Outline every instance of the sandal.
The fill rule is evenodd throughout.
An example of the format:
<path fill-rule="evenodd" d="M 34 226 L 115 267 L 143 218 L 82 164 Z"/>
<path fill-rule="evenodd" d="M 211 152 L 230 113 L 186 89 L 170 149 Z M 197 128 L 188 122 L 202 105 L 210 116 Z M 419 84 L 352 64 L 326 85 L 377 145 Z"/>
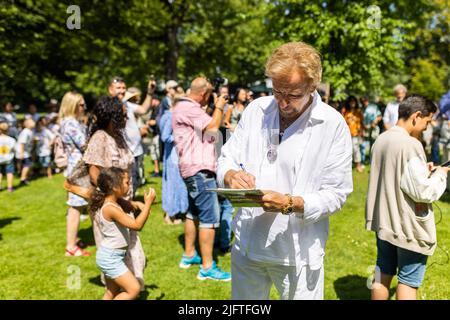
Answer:
<path fill-rule="evenodd" d="M 65 256 L 90 256 L 91 254 L 91 253 L 82 249 L 78 246 L 77 245 L 73 251 L 71 251 L 66 248 L 65 251 Z"/>

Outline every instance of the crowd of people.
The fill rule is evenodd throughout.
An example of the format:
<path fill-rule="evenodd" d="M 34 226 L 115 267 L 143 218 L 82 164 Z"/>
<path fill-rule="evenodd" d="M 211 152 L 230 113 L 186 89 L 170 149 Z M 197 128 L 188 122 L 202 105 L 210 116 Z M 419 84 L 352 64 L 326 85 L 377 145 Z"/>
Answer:
<path fill-rule="evenodd" d="M 174 108 L 177 103 L 192 96 L 197 99 L 195 85 L 186 92 L 175 80 L 165 82 L 164 95 L 159 100 L 155 79 L 150 80 L 143 100 L 141 90 L 135 87 L 127 87 L 123 77 L 113 77 L 110 81 L 104 97 L 100 98 L 92 108 L 88 108 L 82 94 L 72 91 L 63 96 L 60 104 L 52 99 L 47 113 L 38 113 L 36 105 L 31 104 L 23 119 L 19 119 L 11 102 L 5 103 L 0 118 L 0 164 L 2 171 L 0 178 L 1 186 L 2 172 L 6 174 L 8 191 L 13 192 L 13 178 L 16 171 L 20 179 L 19 187 L 29 185 L 31 179 L 46 174 L 50 180 L 53 173 L 63 172 L 67 179 L 77 172 L 81 163 L 88 166 L 91 183 L 97 185 L 97 180 L 105 168 L 117 168 L 128 174 L 130 186 L 122 196 L 117 197 L 129 200 L 139 209 L 143 206 L 132 201 L 138 189 L 147 179 L 162 178 L 162 206 L 165 214 L 164 223 L 171 225 L 187 221 L 186 235 L 186 254 L 181 258 L 180 267 L 187 268 L 200 257 L 195 251 L 195 234 L 191 236 L 196 224 L 189 225 L 194 219 L 191 213 L 193 197 L 186 179 L 175 143 L 173 121 Z M 200 225 L 199 236 L 202 250 L 206 229 L 208 249 L 202 253 L 204 269 L 210 271 L 203 277 L 229 281 L 230 274 L 219 269 L 212 260 L 212 251 L 215 246 L 225 254 L 231 250 L 231 224 L 234 208 L 226 198 L 216 196 L 210 203 L 214 208 L 212 224 Z M 73 185 L 66 185 L 68 195 L 66 256 L 90 256 L 78 234 L 80 220 L 84 218 L 94 193 Z M 202 101 L 204 115 L 213 114 L 219 95 L 224 102 L 224 113 L 214 119 L 214 126 L 224 132 L 228 129 L 232 132 L 236 126 L 244 109 L 253 98 L 253 94 L 249 89 L 238 88 L 232 96 L 227 85 L 216 87 L 213 104 Z M 127 260 L 130 269 L 143 287 L 143 272 L 145 265 L 145 258 L 138 234 L 129 229 L 126 240 L 129 253 Z M 91 214 L 96 245 L 101 248 L 105 235 L 101 227 L 107 223 L 97 217 L 105 217 L 100 212 L 101 206 Z M 146 173 L 144 166 L 144 155 L 148 155 L 153 163 L 153 172 Z M 208 166 L 213 172 L 217 156 L 215 154 Z M 197 167 L 192 163 L 187 163 L 187 170 L 196 171 Z M 108 276 L 102 278 L 107 286 L 110 274 L 101 271 Z M 114 296 L 110 287 L 106 297 Z M 105 177 L 112 176 L 112 172 L 104 172 Z M 204 205 L 198 210 L 209 211 Z M 114 193 L 111 186 L 106 193 Z M 113 195 L 108 194 L 105 199 Z"/>
<path fill-rule="evenodd" d="M 393 89 L 394 100 L 385 104 L 381 98 L 377 97 L 372 100 L 367 96 L 362 96 L 358 99 L 355 95 L 350 95 L 345 101 L 330 101 L 330 105 L 337 109 L 344 116 L 345 120 L 349 127 L 352 138 L 353 152 L 353 159 L 357 172 L 363 172 L 366 164 L 370 164 L 370 155 L 373 144 L 379 135 L 394 126 L 398 120 L 398 112 L 399 104 L 404 100 L 407 95 L 407 88 L 401 84 L 397 84 Z M 440 109 L 434 115 L 430 125 L 426 128 L 425 132 L 421 135 L 420 139 L 426 151 L 427 158 L 435 164 L 438 164 L 449 159 L 448 155 L 447 157 L 450 132 L 448 127 L 449 115 L 448 109 L 450 105 L 448 101 L 449 92 L 444 95 L 439 103 Z"/>
<path fill-rule="evenodd" d="M 364 164 L 383 165 L 372 159 L 371 151 L 383 132 L 403 132 L 399 126 L 421 141 L 435 165 L 440 162 L 439 148 L 450 148 L 448 93 L 440 103 L 440 112 L 422 98 L 407 98 L 407 89 L 401 83 L 393 88 L 396 100 L 387 104 L 364 97 L 349 96 L 344 102 L 328 101 L 332 108 L 323 102 L 317 88 L 321 80 L 321 65 L 318 53 L 310 46 L 301 42 L 283 45 L 275 51 L 266 64 L 266 75 L 273 80 L 273 95 L 263 92 L 257 98 L 249 89 L 238 87 L 231 94 L 228 86 L 197 76 L 186 89 L 174 80 L 165 81 L 164 96 L 158 97 L 156 79 L 151 78 L 144 93 L 136 87 L 128 87 L 122 77 L 112 77 L 104 94 L 91 108 L 87 108 L 83 94 L 70 91 L 63 96 L 60 105 L 52 101 L 48 115 L 39 114 L 35 105 L 31 105 L 24 119 L 18 120 L 11 102 L 6 103 L 0 116 L 0 168 L 6 174 L 8 191 L 13 193 L 13 174 L 17 171 L 21 186 L 29 185 L 29 175 L 46 175 L 51 179 L 54 172 L 64 172 L 68 196 L 66 256 L 90 256 L 76 235 L 83 212 L 90 212 L 97 251 L 96 261 L 107 289 L 103 299 L 135 299 L 144 286 L 145 254 L 138 233 L 144 226 L 156 196 L 152 188 L 144 193 L 143 202 L 135 200 L 139 188 L 149 179 L 162 179 L 162 206 L 166 224 L 184 224 L 184 250 L 179 263 L 180 269 L 200 265 L 197 278 L 233 282 L 232 296 L 236 299 L 267 299 L 272 283 L 284 299 L 319 299 L 323 297 L 323 256 L 328 233 L 328 216 L 340 210 L 352 188 L 352 162 L 358 172 L 364 172 Z M 232 227 L 234 208 L 229 200 L 207 188 L 264 189 L 259 208 L 239 208 Z M 232 273 L 222 270 L 212 258 L 215 246 L 225 254 L 232 249 L 232 228 L 235 235 L 232 254 Z M 378 210 L 370 200 L 368 229 L 379 232 Z M 438 200 L 445 179 L 441 169 L 438 188 L 428 202 Z M 153 171 L 147 173 L 144 166 L 145 154 L 153 161 Z M 383 234 L 378 242 L 392 240 Z M 380 196 L 370 189 L 370 199 Z M 377 178 L 371 170 L 371 184 Z M 426 256 L 430 250 L 417 250 Z M 415 184 L 413 177 L 405 183 Z M 195 250 L 197 237 L 200 251 Z"/>
<path fill-rule="evenodd" d="M 59 129 L 58 116 L 55 112 L 54 105 L 49 105 L 52 107 L 51 112 L 44 116 L 38 114 L 36 105 L 31 104 L 23 119 L 18 120 L 12 103 L 8 102 L 3 105 L 3 112 L 0 113 L 1 133 L 1 140 L 0 144 L 2 148 L 0 164 L 2 165 L 2 173 L 0 173 L 0 190 L 3 190 L 2 179 L 3 171 L 7 177 L 7 186 L 8 192 L 13 192 L 13 175 L 16 171 L 20 178 L 20 186 L 28 185 L 30 182 L 28 177 L 32 174 L 37 175 L 46 174 L 50 180 L 53 172 L 52 165 L 52 148 Z"/>

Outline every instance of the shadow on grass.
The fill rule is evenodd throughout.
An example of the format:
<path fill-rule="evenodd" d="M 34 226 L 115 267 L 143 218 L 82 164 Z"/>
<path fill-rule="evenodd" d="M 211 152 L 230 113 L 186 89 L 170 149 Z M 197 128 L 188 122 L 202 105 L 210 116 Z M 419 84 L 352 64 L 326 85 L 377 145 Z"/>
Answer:
<path fill-rule="evenodd" d="M 158 185 L 158 181 L 157 183 L 154 179 L 157 179 L 155 178 L 151 177 L 153 178 L 146 178 L 146 180 L 145 184 L 140 186 L 141 187 L 149 185 Z"/>
<path fill-rule="evenodd" d="M 8 218 L 0 219 L 0 229 L 10 224 L 14 221 L 16 220 L 20 220 L 22 218 L 18 217 L 10 217 L 12 218 Z"/>
<path fill-rule="evenodd" d="M 144 289 L 140 294 L 138 300 L 147 300 L 150 293 L 153 290 L 159 289 L 158 285 L 152 284 L 150 285 L 145 285 Z M 97 276 L 89 279 L 89 282 L 97 286 L 101 287 L 105 287 L 101 281 L 101 276 L 99 275 Z M 165 297 L 165 293 L 161 293 L 158 297 L 155 298 L 155 300 L 161 300 Z"/>
<path fill-rule="evenodd" d="M 367 286 L 367 278 L 357 275 L 348 275 L 337 279 L 334 283 L 334 287 L 337 295 L 340 300 L 371 300 L 371 293 Z M 391 288 L 389 294 L 391 298 L 395 293 L 395 288 Z"/>
<path fill-rule="evenodd" d="M 141 292 L 139 297 L 138 300 L 147 300 L 151 290 L 155 290 L 160 288 L 157 285 L 153 284 L 149 285 L 145 285 L 144 289 L 145 290 Z M 165 297 L 165 293 L 161 292 L 161 294 L 157 297 L 155 297 L 155 300 L 161 300 Z"/>
<path fill-rule="evenodd" d="M 450 203 L 450 192 L 447 190 L 439 200 L 443 202 Z"/>
<path fill-rule="evenodd" d="M 369 290 L 366 285 L 367 279 L 363 277 L 356 275 L 349 275 L 337 279 L 334 283 L 334 287 L 337 295 L 340 300 L 370 300 L 371 295 Z"/>
<path fill-rule="evenodd" d="M 89 279 L 89 282 L 95 285 L 102 287 L 104 287 L 103 283 L 101 281 L 101 276 L 99 275 L 95 277 Z"/>
<path fill-rule="evenodd" d="M 14 221 L 22 219 L 19 217 L 10 217 L 12 218 L 8 218 L 0 219 L 0 229 L 10 224 Z M 0 240 L 4 239 L 2 238 L 2 234 L 0 234 Z"/>
<path fill-rule="evenodd" d="M 92 226 L 88 226 L 90 227 L 84 229 L 80 229 L 78 233 L 78 237 L 82 240 L 82 243 L 86 246 L 95 246 L 95 241 Z"/>
<path fill-rule="evenodd" d="M 215 263 L 219 263 L 220 259 L 219 257 L 223 257 L 229 254 L 230 253 L 224 253 L 220 251 L 217 247 L 214 247 L 213 252 L 213 260 L 217 262 Z M 185 237 L 184 232 L 178 236 L 178 240 L 181 247 L 184 253 L 185 240 Z M 195 246 L 195 248 L 198 254 L 200 255 L 200 249 L 198 239 L 198 234 L 197 234 Z"/>

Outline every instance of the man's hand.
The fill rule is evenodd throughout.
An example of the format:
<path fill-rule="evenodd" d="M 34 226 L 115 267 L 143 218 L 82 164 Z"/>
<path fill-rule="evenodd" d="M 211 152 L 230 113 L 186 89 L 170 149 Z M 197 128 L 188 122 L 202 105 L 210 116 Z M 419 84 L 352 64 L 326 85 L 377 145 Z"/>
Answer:
<path fill-rule="evenodd" d="M 154 79 L 150 79 L 152 80 L 149 80 L 147 88 L 147 95 L 151 95 L 155 92 L 156 88 L 156 81 Z"/>
<path fill-rule="evenodd" d="M 261 204 L 265 212 L 280 212 L 289 204 L 289 200 L 288 196 L 274 191 L 263 191 L 264 195 L 261 198 Z"/>
<path fill-rule="evenodd" d="M 427 162 L 427 167 L 430 173 L 431 172 L 436 168 L 435 167 L 433 162 L 429 162 L 428 164 Z"/>
<path fill-rule="evenodd" d="M 289 205 L 289 197 L 286 195 L 275 191 L 267 190 L 263 190 L 263 196 L 255 197 L 250 198 L 255 201 L 260 203 L 263 208 L 265 212 L 282 212 L 285 207 Z M 297 213 L 304 213 L 304 199 L 299 196 L 292 196 L 293 211 Z"/>
<path fill-rule="evenodd" d="M 226 104 L 227 104 L 228 100 L 228 96 L 221 96 L 223 95 L 219 96 L 215 102 L 215 107 L 223 111 Z"/>
<path fill-rule="evenodd" d="M 252 175 L 248 173 L 243 171 L 229 170 L 225 175 L 224 179 L 225 185 L 232 189 L 251 189 L 255 188 L 255 177 Z"/>

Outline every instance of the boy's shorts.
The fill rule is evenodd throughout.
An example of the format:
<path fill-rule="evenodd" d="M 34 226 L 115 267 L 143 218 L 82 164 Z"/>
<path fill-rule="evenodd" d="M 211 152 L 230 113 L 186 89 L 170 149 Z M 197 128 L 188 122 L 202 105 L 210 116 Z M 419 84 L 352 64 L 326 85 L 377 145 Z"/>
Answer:
<path fill-rule="evenodd" d="M 189 209 L 189 213 L 186 214 L 186 218 L 192 220 L 199 220 L 199 228 L 218 228 L 220 225 L 220 210 L 217 193 L 205 190 L 209 188 L 217 188 L 217 186 L 215 174 L 209 171 L 201 171 L 193 176 L 184 179 L 188 191 Z"/>
<path fill-rule="evenodd" d="M 26 158 L 22 159 L 22 167 L 32 167 L 33 165 L 32 158 L 30 157 L 28 158 Z"/>
<path fill-rule="evenodd" d="M 0 173 L 5 174 L 14 174 L 15 170 L 14 165 L 14 161 L 10 161 L 9 163 L 3 164 L 0 165 Z"/>
<path fill-rule="evenodd" d="M 42 168 L 46 168 L 50 167 L 51 163 L 51 156 L 42 156 L 44 157 L 39 157 L 39 163 Z"/>
<path fill-rule="evenodd" d="M 151 138 L 151 142 L 148 147 L 149 149 L 149 153 L 152 160 L 153 161 L 159 160 L 160 156 L 160 148 L 159 143 L 160 145 L 160 139 L 159 135 L 157 135 Z"/>
<path fill-rule="evenodd" d="M 426 269 L 426 264 L 428 256 L 415 252 L 398 247 L 386 241 L 382 240 L 377 237 L 377 265 L 382 273 L 393 276 L 397 274 L 398 282 L 413 288 L 419 288 L 423 281 Z"/>

